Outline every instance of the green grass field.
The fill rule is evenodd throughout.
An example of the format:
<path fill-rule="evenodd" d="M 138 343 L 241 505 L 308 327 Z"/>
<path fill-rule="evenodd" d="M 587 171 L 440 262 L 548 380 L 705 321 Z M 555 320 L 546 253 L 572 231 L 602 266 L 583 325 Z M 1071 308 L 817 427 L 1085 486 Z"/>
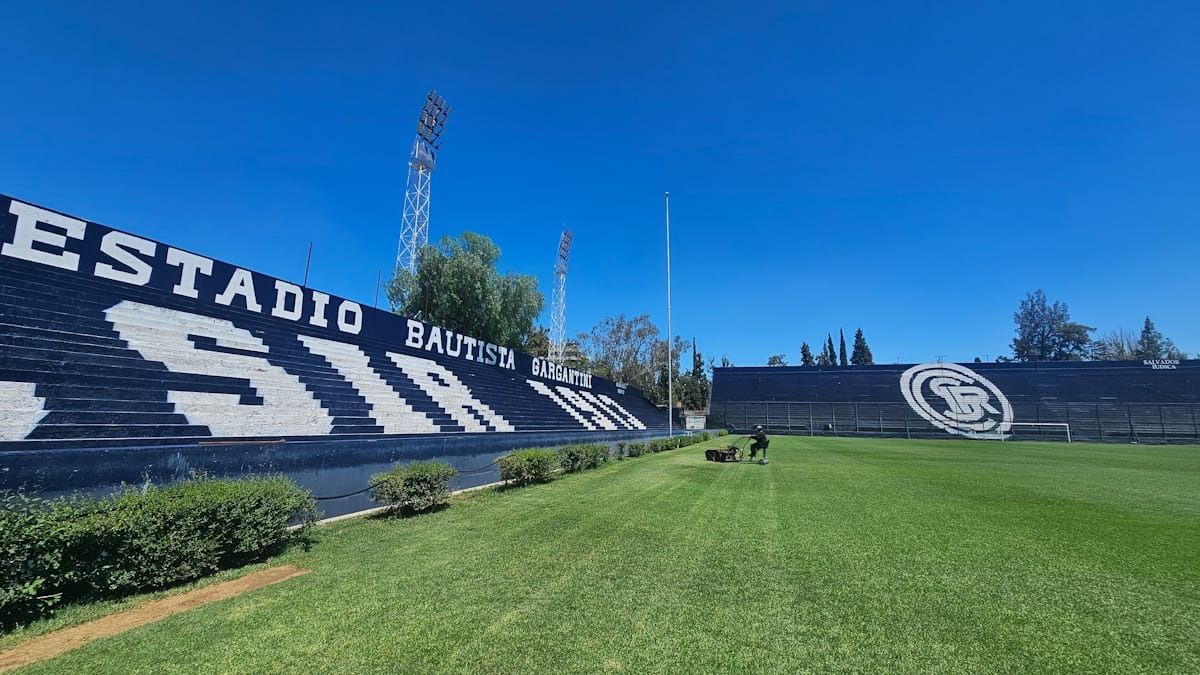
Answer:
<path fill-rule="evenodd" d="M 311 551 L 295 550 L 276 560 L 313 569 L 306 576 L 99 641 L 26 672 L 584 672 L 849 671 L 904 672 L 1200 672 L 1200 448 L 776 437 L 769 466 L 706 464 L 700 446 L 621 462 L 541 486 L 468 496 L 441 513 L 403 520 L 361 518 L 322 528 Z M 76 609 L 30 632 L 80 620 L 100 610 Z"/>

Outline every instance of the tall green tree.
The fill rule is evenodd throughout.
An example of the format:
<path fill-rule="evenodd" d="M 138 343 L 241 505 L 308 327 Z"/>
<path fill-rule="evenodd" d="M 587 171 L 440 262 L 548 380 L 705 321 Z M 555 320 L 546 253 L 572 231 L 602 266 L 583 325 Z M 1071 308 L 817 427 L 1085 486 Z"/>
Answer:
<path fill-rule="evenodd" d="M 865 339 L 861 326 L 856 331 L 854 337 L 853 350 L 850 358 L 850 362 L 855 365 L 870 365 L 874 364 L 873 355 Z"/>
<path fill-rule="evenodd" d="M 682 401 L 686 409 L 693 410 L 707 409 L 708 405 L 708 399 L 711 387 L 708 376 L 706 372 L 702 354 L 698 350 L 695 338 L 693 338 L 692 368 L 690 373 L 686 373 L 680 376 L 676 384 L 680 393 L 677 398 Z"/>
<path fill-rule="evenodd" d="M 814 357 L 811 348 L 807 342 L 803 342 L 801 346 L 801 356 L 802 366 L 810 367 L 815 365 Z"/>
<path fill-rule="evenodd" d="M 585 356 L 595 375 L 636 386 L 650 397 L 656 391 L 660 371 L 666 371 L 666 361 L 655 363 L 656 347 L 661 342 L 658 329 L 646 314 L 628 318 L 622 314 L 615 317 L 606 317 L 587 334 L 579 335 L 580 350 Z M 665 355 L 665 347 L 658 351 Z"/>
<path fill-rule="evenodd" d="M 400 269 L 389 283 L 387 292 L 393 311 L 500 345 L 515 348 L 524 348 L 530 343 L 534 322 L 544 305 L 544 297 L 538 289 L 536 278 L 530 275 L 500 274 L 497 269 L 501 251 L 487 236 L 465 231 L 459 238 L 443 237 L 437 245 L 426 245 L 420 249 L 415 273 Z"/>
<path fill-rule="evenodd" d="M 1044 292 L 1040 289 L 1028 294 L 1020 303 L 1018 311 L 1013 315 L 1017 333 L 1011 345 L 1015 361 L 1057 360 L 1082 360 L 1091 354 L 1091 341 L 1090 334 L 1095 328 L 1071 321 L 1068 306 L 1060 301 L 1049 303 Z"/>
<path fill-rule="evenodd" d="M 1163 336 L 1161 332 L 1156 328 L 1150 317 L 1146 316 L 1143 327 L 1133 351 L 1133 357 L 1137 359 L 1184 359 L 1188 356 L 1177 348 L 1171 339 Z"/>
<path fill-rule="evenodd" d="M 833 366 L 837 366 L 837 356 L 831 334 L 827 334 L 827 338 L 824 349 L 824 363 L 821 365 Z"/>
<path fill-rule="evenodd" d="M 767 366 L 773 366 L 771 367 L 781 366 L 785 366 L 787 365 L 784 354 L 776 354 L 768 357 Z"/>
<path fill-rule="evenodd" d="M 1143 327 L 1136 345 L 1135 357 L 1141 359 L 1156 359 L 1163 358 L 1164 347 L 1163 346 L 1163 337 L 1161 333 L 1155 326 L 1149 316 L 1145 316 Z"/>
<path fill-rule="evenodd" d="M 844 366 L 848 365 L 847 348 L 843 329 L 839 329 L 839 365 Z"/>

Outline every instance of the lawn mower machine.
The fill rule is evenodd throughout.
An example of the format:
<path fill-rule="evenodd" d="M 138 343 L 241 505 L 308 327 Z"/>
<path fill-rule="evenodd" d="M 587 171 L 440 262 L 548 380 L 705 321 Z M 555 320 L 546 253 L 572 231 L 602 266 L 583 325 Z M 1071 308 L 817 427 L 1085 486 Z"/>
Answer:
<path fill-rule="evenodd" d="M 746 442 L 750 439 L 744 437 L 726 447 L 705 449 L 705 457 L 707 461 L 722 462 L 741 462 L 743 459 L 743 452 Z M 760 464 L 767 464 L 764 452 L 764 457 L 756 462 Z"/>

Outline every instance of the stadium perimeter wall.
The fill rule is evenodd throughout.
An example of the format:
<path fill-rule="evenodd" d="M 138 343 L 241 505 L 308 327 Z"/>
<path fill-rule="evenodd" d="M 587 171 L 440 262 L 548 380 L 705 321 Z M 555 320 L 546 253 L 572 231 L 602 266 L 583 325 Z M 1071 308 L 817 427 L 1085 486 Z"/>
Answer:
<path fill-rule="evenodd" d="M 399 460 L 440 457 L 466 470 L 478 467 L 516 446 L 660 436 L 667 419 L 635 389 L 467 336 L 16 199 L 0 195 L 0 488 L 56 493 L 71 490 L 102 491 L 122 482 L 171 479 L 196 471 L 219 475 L 283 471 L 322 495 L 363 487 L 369 474 Z M 461 476 L 458 488 L 491 481 L 494 469 Z"/>
<path fill-rule="evenodd" d="M 829 367 L 751 367 L 715 368 L 709 420 L 714 425 L 742 431 L 761 424 L 773 433 L 854 435 L 896 437 L 958 437 L 1066 440 L 1066 423 L 1074 440 L 1109 442 L 1155 442 L 1200 443 L 1200 361 L 1148 360 L 1115 362 L 1075 362 L 919 364 Z"/>

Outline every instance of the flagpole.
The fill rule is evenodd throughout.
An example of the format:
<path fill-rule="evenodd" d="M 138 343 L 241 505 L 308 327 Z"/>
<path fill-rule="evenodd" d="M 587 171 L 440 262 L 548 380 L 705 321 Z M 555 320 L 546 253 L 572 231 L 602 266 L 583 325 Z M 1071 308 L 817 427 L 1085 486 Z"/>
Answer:
<path fill-rule="evenodd" d="M 667 316 L 667 332 L 666 357 L 668 361 L 668 427 L 669 437 L 673 437 L 673 374 L 674 366 L 672 348 L 671 299 L 670 245 L 670 225 L 669 192 L 664 192 L 666 235 L 666 284 Z"/>

